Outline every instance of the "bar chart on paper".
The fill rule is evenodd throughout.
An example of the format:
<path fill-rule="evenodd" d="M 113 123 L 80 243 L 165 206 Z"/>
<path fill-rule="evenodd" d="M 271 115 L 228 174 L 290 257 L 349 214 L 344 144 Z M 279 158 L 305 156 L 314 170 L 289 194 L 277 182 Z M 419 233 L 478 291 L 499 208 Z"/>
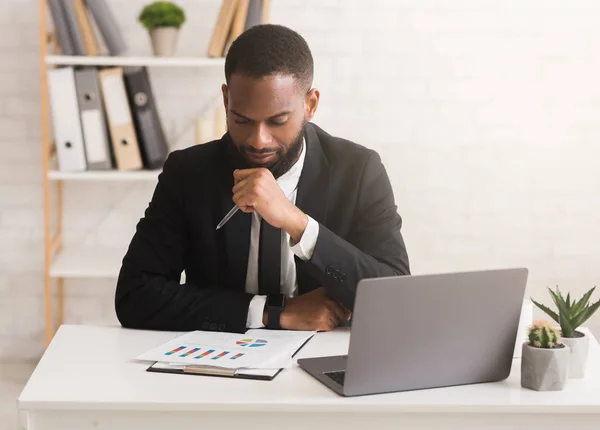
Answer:
<path fill-rule="evenodd" d="M 309 332 L 279 333 L 271 333 L 264 330 L 249 330 L 245 334 L 225 333 L 213 333 L 201 331 L 196 331 L 185 334 L 152 349 L 136 357 L 139 360 L 201 366 L 212 366 L 224 368 L 241 368 L 268 369 L 290 367 L 292 363 L 292 355 L 313 333 Z"/>
<path fill-rule="evenodd" d="M 238 353 L 234 354 L 229 351 L 218 351 L 214 349 L 191 346 L 181 345 L 164 353 L 165 356 L 171 356 L 175 355 L 181 358 L 191 358 L 195 360 L 210 359 L 214 361 L 224 359 L 235 360 L 239 359 L 245 355 L 244 353 Z"/>

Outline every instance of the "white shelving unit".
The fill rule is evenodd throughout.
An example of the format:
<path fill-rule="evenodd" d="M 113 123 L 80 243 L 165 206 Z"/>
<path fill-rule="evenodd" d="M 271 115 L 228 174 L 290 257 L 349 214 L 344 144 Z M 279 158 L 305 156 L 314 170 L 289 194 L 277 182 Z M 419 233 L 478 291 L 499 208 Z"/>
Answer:
<path fill-rule="evenodd" d="M 47 175 L 49 180 L 56 181 L 156 181 L 161 170 L 146 170 L 126 172 L 114 170 L 102 171 L 67 172 L 63 172 L 54 170 L 50 170 Z"/>
<path fill-rule="evenodd" d="M 125 249 L 113 248 L 82 248 L 70 247 L 64 249 L 56 256 L 50 269 L 50 274 L 51 278 L 116 278 L 118 275 L 122 259 L 124 255 Z"/>
<path fill-rule="evenodd" d="M 101 56 L 64 56 L 48 55 L 46 58 L 46 64 L 51 65 L 108 66 L 137 66 L 160 67 L 222 67 L 224 64 L 224 58 L 178 57 L 131 57 L 117 56 L 113 57 Z"/>
<path fill-rule="evenodd" d="M 225 58 L 177 57 L 130 56 L 68 56 L 48 54 L 48 37 L 46 25 L 47 8 L 45 0 L 40 0 L 41 93 L 44 209 L 45 256 L 44 260 L 45 282 L 46 344 L 50 343 L 57 327 L 63 322 L 64 306 L 63 300 L 64 278 L 117 278 L 126 249 L 108 248 L 80 248 L 63 246 L 62 225 L 63 181 L 156 181 L 161 170 L 120 171 L 116 170 L 104 171 L 64 172 L 50 169 L 50 162 L 54 154 L 52 140 L 47 77 L 47 69 L 59 66 L 124 66 L 211 68 L 224 66 Z M 55 322 L 52 299 L 52 283 L 57 282 L 58 315 Z M 56 199 L 52 201 L 50 191 L 52 185 L 56 190 Z M 56 230 L 52 232 L 51 219 L 54 214 L 56 222 Z"/>

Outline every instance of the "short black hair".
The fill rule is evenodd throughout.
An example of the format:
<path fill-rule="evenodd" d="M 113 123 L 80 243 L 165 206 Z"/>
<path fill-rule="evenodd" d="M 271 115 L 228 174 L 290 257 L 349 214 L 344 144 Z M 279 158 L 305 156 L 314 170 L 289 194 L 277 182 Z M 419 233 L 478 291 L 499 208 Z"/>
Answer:
<path fill-rule="evenodd" d="M 306 41 L 300 34 L 282 25 L 270 24 L 263 24 L 253 26 L 241 34 L 231 45 L 227 53 L 225 61 L 225 75 L 228 86 L 233 73 L 248 77 L 259 78 L 281 74 L 294 76 L 299 84 L 300 90 L 307 93 L 312 85 L 314 67 L 312 54 Z"/>

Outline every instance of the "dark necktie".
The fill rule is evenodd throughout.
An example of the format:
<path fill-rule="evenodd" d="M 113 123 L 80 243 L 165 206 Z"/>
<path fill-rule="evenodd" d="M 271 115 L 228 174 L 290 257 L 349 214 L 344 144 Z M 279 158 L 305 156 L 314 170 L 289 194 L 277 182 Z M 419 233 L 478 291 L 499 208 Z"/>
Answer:
<path fill-rule="evenodd" d="M 271 293 L 280 293 L 281 259 L 281 230 L 272 226 L 261 218 L 259 247 L 258 270 L 258 275 L 259 293 L 263 295 Z"/>

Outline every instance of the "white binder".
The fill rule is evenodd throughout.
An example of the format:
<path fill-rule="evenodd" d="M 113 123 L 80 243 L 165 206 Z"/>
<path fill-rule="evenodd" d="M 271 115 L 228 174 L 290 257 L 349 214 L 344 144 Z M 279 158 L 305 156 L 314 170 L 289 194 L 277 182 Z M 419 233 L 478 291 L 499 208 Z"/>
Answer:
<path fill-rule="evenodd" d="M 75 83 L 73 67 L 60 67 L 48 70 L 48 88 L 52 122 L 58 160 L 58 170 L 63 171 L 85 171 L 87 167 L 81 123 Z"/>

